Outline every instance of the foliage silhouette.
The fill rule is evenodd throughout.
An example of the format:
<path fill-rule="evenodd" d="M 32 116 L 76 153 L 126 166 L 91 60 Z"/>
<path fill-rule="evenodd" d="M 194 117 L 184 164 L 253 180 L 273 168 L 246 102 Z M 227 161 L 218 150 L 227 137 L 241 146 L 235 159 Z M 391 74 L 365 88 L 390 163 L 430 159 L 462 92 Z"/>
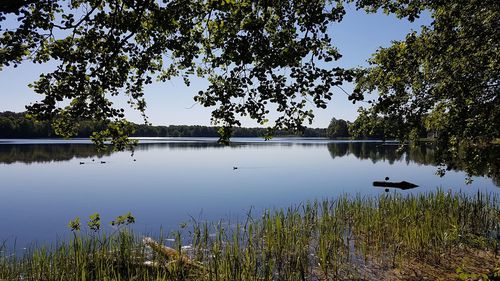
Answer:
<path fill-rule="evenodd" d="M 237 116 L 248 116 L 262 124 L 268 124 L 269 104 L 275 104 L 279 115 L 270 129 L 303 129 L 303 122 L 311 122 L 313 115 L 311 107 L 325 108 L 327 101 L 332 98 L 332 88 L 352 79 L 352 71 L 340 68 L 330 63 L 342 57 L 332 45 L 327 29 L 330 24 L 340 21 L 345 13 L 343 3 L 336 1 L 230 1 L 179 0 L 163 1 L 119 1 L 105 0 L 67 1 L 48 0 L 44 1 L 24 1 L 18 4 L 0 5 L 0 23 L 12 19 L 18 25 L 3 32 L 0 42 L 0 66 L 17 65 L 26 60 L 38 63 L 55 62 L 57 66 L 55 71 L 44 74 L 32 85 L 35 92 L 42 96 L 42 100 L 28 106 L 29 112 L 34 119 L 51 120 L 57 134 L 64 136 L 74 136 L 79 120 L 85 119 L 103 122 L 106 126 L 94 134 L 95 143 L 102 143 L 101 139 L 113 138 L 118 147 L 125 147 L 132 129 L 124 119 L 124 110 L 113 105 L 109 96 L 124 94 L 130 97 L 130 105 L 144 114 L 146 105 L 142 89 L 156 79 L 164 81 L 179 77 L 188 85 L 195 75 L 206 78 L 210 83 L 207 89 L 198 93 L 194 98 L 201 105 L 215 107 L 212 113 L 213 124 L 221 125 L 221 141 L 227 141 L 234 126 L 241 125 Z M 64 106 L 59 106 L 59 101 L 67 101 Z"/>

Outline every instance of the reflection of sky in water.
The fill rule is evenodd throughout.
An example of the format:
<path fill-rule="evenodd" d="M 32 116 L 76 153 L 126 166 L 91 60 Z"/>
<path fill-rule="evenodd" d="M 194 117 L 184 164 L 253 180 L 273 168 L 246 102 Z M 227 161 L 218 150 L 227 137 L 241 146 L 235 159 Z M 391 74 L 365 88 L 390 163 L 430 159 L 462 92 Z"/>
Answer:
<path fill-rule="evenodd" d="M 479 189 L 495 192 L 500 191 L 488 178 L 474 178 L 473 185 L 464 185 L 464 173 L 451 171 L 442 178 L 435 176 L 436 167 L 397 159 L 391 166 L 388 161 L 367 159 L 361 160 L 351 153 L 333 158 L 325 142 L 317 141 L 309 145 L 299 145 L 287 140 L 288 143 L 247 145 L 242 144 L 230 147 L 192 144 L 171 145 L 167 144 L 139 147 L 132 158 L 128 152 L 115 153 L 99 159 L 91 154 L 71 157 L 64 161 L 0 164 L 1 191 L 0 208 L 0 240 L 17 238 L 18 245 L 32 240 L 55 241 L 56 235 L 67 235 L 66 222 L 77 216 L 84 218 L 98 211 L 106 224 L 115 216 L 131 211 L 137 220 L 136 229 L 141 232 L 157 232 L 162 224 L 166 231 L 176 229 L 179 222 L 189 220 L 189 216 L 211 220 L 238 217 L 242 220 L 246 211 L 253 207 L 255 212 L 271 207 L 284 207 L 309 200 L 329 198 L 345 193 L 378 194 L 383 193 L 385 189 L 372 187 L 373 180 L 383 180 L 386 176 L 395 181 L 405 180 L 420 185 L 416 190 L 398 191 L 404 193 L 430 191 L 440 187 L 474 193 Z M 6 153 L 3 147 L 0 153 Z M 233 165 L 239 168 L 233 171 Z"/>

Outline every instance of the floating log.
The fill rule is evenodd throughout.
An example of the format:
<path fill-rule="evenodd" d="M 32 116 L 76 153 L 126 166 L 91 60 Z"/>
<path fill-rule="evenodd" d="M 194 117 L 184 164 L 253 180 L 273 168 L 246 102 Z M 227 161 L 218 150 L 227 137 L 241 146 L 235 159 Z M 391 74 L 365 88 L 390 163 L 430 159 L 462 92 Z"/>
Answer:
<path fill-rule="evenodd" d="M 382 187 L 389 187 L 396 188 L 404 190 L 410 189 L 418 187 L 418 185 L 405 181 L 398 182 L 378 181 L 374 181 L 373 184 L 373 186 Z"/>

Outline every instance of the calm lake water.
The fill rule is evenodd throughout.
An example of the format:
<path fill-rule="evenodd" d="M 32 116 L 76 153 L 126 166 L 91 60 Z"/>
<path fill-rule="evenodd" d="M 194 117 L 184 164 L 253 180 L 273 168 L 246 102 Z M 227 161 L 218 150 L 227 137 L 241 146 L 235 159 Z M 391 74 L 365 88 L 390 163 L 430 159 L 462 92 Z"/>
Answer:
<path fill-rule="evenodd" d="M 413 193 L 432 191 L 439 188 L 470 193 L 481 191 L 500 193 L 500 180 L 475 176 L 471 185 L 465 185 L 465 174 L 460 171 L 450 171 L 442 178 L 435 175 L 437 168 L 434 164 L 432 148 L 398 151 L 396 145 L 384 145 L 380 142 L 348 142 L 317 139 L 276 139 L 265 142 L 261 139 L 235 138 L 231 146 L 220 146 L 215 143 L 216 139 L 142 139 L 133 156 L 128 152 L 98 154 L 88 140 L 59 141 L 49 140 L 0 140 L 0 241 L 17 242 L 17 248 L 35 242 L 41 243 L 54 242 L 68 236 L 67 222 L 79 215 L 84 223 L 90 214 L 100 212 L 104 224 L 108 223 L 115 217 L 130 211 L 136 218 L 135 230 L 141 233 L 157 233 L 162 226 L 165 232 L 178 229 L 180 223 L 189 221 L 191 217 L 202 220 L 215 221 L 219 220 L 242 221 L 249 209 L 256 215 L 264 208 L 279 208 L 323 198 L 333 198 L 342 194 L 378 195 L 385 189 L 371 186 L 373 181 L 390 177 L 391 181 L 409 181 L 420 186 L 411 190 L 398 190 L 390 192 Z"/>

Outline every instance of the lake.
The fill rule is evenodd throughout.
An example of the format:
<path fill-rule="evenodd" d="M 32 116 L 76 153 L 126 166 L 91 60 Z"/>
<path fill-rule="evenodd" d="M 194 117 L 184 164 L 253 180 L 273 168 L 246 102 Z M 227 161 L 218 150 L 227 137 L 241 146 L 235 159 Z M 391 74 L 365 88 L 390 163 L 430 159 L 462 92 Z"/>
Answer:
<path fill-rule="evenodd" d="M 432 148 L 406 149 L 398 152 L 395 144 L 370 141 L 334 141 L 322 139 L 279 138 L 269 141 L 253 138 L 234 138 L 231 146 L 221 146 L 212 138 L 150 138 L 141 140 L 133 156 L 130 152 L 98 153 L 88 140 L 0 140 L 0 240 L 21 247 L 31 243 L 51 243 L 69 236 L 68 221 L 79 216 L 85 224 L 89 215 L 99 212 L 105 225 L 115 217 L 130 212 L 136 217 L 135 230 L 140 233 L 158 233 L 161 227 L 166 232 L 179 229 L 179 224 L 191 219 L 215 221 L 222 219 L 229 221 L 243 221 L 249 209 L 257 216 L 263 208 L 279 208 L 317 199 L 330 198 L 345 194 L 377 195 L 385 192 L 383 188 L 373 186 L 371 182 L 389 177 L 391 181 L 408 181 L 420 186 L 410 190 L 395 190 L 389 192 L 414 193 L 433 191 L 438 188 L 469 193 L 481 191 L 500 193 L 500 178 L 473 177 L 473 184 L 465 184 L 466 175 L 461 171 L 448 171 L 444 177 L 435 176 L 436 168 Z M 106 231 L 111 231 L 110 226 L 105 226 Z"/>

